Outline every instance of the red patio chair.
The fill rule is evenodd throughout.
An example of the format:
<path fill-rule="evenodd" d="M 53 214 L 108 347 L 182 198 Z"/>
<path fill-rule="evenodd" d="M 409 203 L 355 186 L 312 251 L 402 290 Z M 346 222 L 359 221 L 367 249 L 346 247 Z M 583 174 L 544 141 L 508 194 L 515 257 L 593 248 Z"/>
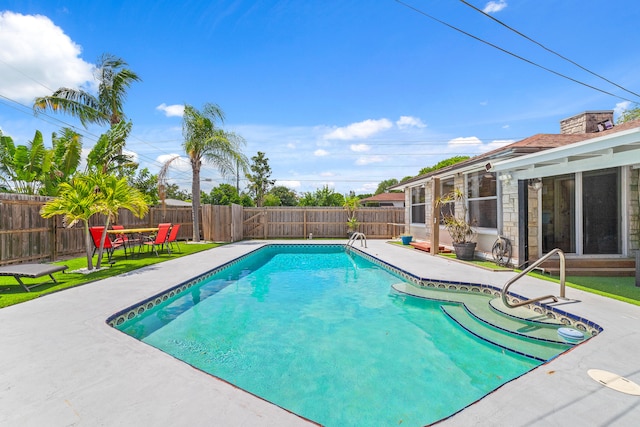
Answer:
<path fill-rule="evenodd" d="M 127 256 L 126 247 L 123 241 L 112 241 L 107 233 L 105 239 L 103 249 L 107 252 L 108 258 L 108 262 L 112 262 L 112 256 L 115 249 L 122 247 L 125 252 L 125 259 Z M 105 226 L 96 226 L 94 227 L 90 227 L 89 230 L 94 244 L 94 248 L 92 256 L 94 256 L 99 247 L 102 234 Z"/>
<path fill-rule="evenodd" d="M 178 251 L 180 250 L 179 245 L 177 239 L 177 237 L 181 224 L 176 224 L 171 227 L 171 229 L 167 239 L 167 245 L 169 253 L 170 253 L 174 243 L 178 247 Z"/>
<path fill-rule="evenodd" d="M 154 238 L 147 241 L 143 242 L 143 244 L 150 248 L 155 252 L 156 256 L 159 256 L 158 252 L 157 247 L 160 246 L 161 250 L 167 242 L 169 231 L 171 227 L 171 223 L 161 223 L 158 227 L 158 232 Z"/>

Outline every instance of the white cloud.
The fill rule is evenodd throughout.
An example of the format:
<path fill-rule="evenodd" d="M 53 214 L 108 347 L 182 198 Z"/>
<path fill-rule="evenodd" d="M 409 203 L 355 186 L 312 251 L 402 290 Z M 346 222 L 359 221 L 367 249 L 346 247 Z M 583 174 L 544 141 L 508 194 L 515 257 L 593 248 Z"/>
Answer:
<path fill-rule="evenodd" d="M 358 152 L 365 152 L 370 150 L 370 146 L 366 144 L 351 144 L 350 147 L 351 151 Z"/>
<path fill-rule="evenodd" d="M 75 43 L 57 26 L 47 17 L 39 15 L 26 15 L 5 11 L 0 14 L 0 76 L 0 94 L 21 103 L 31 104 L 36 97 L 49 95 L 60 87 L 81 88 L 92 90 L 97 86 L 93 75 L 94 65 L 86 62 L 80 58 L 82 48 Z"/>
<path fill-rule="evenodd" d="M 156 107 L 157 110 L 164 112 L 164 114 L 168 117 L 183 117 L 184 113 L 184 105 L 177 104 L 171 105 L 167 105 L 163 103 Z"/>
<path fill-rule="evenodd" d="M 483 10 L 486 13 L 493 13 L 498 12 L 502 10 L 507 7 L 507 3 L 506 0 L 499 0 L 497 1 L 491 1 L 486 4 Z"/>
<path fill-rule="evenodd" d="M 286 146 L 288 149 L 292 149 L 292 150 L 296 148 L 296 145 L 293 143 L 287 143 Z"/>
<path fill-rule="evenodd" d="M 366 165 L 374 163 L 379 163 L 384 162 L 385 158 L 382 156 L 363 156 L 365 157 L 361 157 L 356 160 L 356 165 L 363 166 L 361 165 Z"/>
<path fill-rule="evenodd" d="M 321 149 L 317 149 L 319 150 L 314 151 L 314 156 L 323 157 L 329 155 L 329 152 L 325 150 Z"/>
<path fill-rule="evenodd" d="M 405 129 L 413 127 L 422 128 L 426 127 L 426 124 L 425 124 L 418 118 L 410 116 L 401 116 L 399 120 L 395 122 L 397 126 L 400 129 Z"/>
<path fill-rule="evenodd" d="M 334 177 L 335 175 L 335 173 L 331 172 L 321 172 L 319 175 L 322 177 Z"/>
<path fill-rule="evenodd" d="M 324 135 L 324 139 L 350 140 L 360 138 L 367 138 L 373 135 L 391 128 L 394 125 L 387 119 L 374 120 L 369 119 L 364 121 L 351 124 L 345 127 L 336 128 L 332 131 Z"/>
<path fill-rule="evenodd" d="M 482 141 L 478 138 L 474 136 L 475 137 L 461 137 L 455 138 L 449 141 L 448 144 L 451 147 L 458 147 L 462 146 L 467 147 L 470 145 L 478 145 L 478 146 L 482 145 Z"/>
<path fill-rule="evenodd" d="M 277 180 L 276 185 L 280 186 L 284 186 L 288 188 L 295 189 L 297 189 L 301 187 L 301 183 L 300 181 L 286 180 Z"/>

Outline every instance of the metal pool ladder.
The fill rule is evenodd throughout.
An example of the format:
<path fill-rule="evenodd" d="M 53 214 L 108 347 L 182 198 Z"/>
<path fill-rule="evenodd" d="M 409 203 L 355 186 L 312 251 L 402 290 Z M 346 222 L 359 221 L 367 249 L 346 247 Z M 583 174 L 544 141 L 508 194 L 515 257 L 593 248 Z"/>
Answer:
<path fill-rule="evenodd" d="M 364 247 L 367 248 L 367 243 L 365 234 L 360 232 L 354 232 L 350 237 L 346 245 L 347 249 L 350 247 L 354 247 L 353 246 L 357 240 L 360 240 L 360 245 L 362 248 L 363 244 L 363 240 L 364 242 Z"/>
<path fill-rule="evenodd" d="M 560 298 L 565 298 L 565 256 L 562 250 L 557 247 L 536 261 L 530 266 L 506 282 L 501 292 L 502 303 L 509 308 L 514 308 L 536 302 L 538 302 L 550 299 L 554 302 L 558 302 L 558 297 L 552 295 L 548 295 L 526 300 L 518 303 L 512 304 L 507 301 L 507 294 L 508 288 L 515 282 L 527 274 L 553 255 L 558 254 L 560 259 Z"/>

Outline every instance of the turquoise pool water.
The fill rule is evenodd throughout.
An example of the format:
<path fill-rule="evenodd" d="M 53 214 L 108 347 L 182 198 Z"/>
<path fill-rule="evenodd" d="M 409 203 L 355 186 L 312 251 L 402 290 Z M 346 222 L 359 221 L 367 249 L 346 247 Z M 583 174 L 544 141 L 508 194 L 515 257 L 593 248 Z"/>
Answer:
<path fill-rule="evenodd" d="M 171 299 L 118 326 L 123 331 L 196 367 L 291 411 L 326 426 L 419 426 L 431 423 L 453 414 L 509 381 L 538 366 L 541 362 L 511 353 L 476 338 L 459 327 L 442 313 L 441 306 L 446 303 L 400 296 L 390 291 L 392 284 L 403 280 L 397 275 L 359 256 L 345 253 L 342 246 L 287 246 L 268 246 Z"/>

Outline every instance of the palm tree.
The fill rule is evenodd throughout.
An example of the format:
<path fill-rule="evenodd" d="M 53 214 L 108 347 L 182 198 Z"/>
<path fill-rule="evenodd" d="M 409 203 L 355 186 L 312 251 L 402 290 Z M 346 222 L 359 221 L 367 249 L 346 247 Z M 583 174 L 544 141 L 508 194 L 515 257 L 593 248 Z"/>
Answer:
<path fill-rule="evenodd" d="M 244 140 L 237 135 L 224 131 L 216 126 L 218 122 L 222 123 L 224 119 L 224 113 L 220 107 L 214 104 L 208 103 L 203 106 L 202 112 L 189 105 L 185 105 L 183 120 L 183 133 L 184 141 L 183 146 L 190 160 L 192 168 L 192 198 L 193 220 L 193 241 L 200 242 L 199 212 L 200 204 L 200 173 L 203 162 L 205 161 L 217 169 L 223 177 L 233 175 L 238 167 L 246 170 L 248 162 L 246 157 L 240 152 L 240 145 L 244 145 Z"/>
<path fill-rule="evenodd" d="M 47 202 L 41 209 L 41 217 L 48 218 L 57 215 L 64 215 L 64 223 L 67 228 L 74 226 L 78 221 L 82 221 L 84 227 L 85 237 L 85 246 L 87 258 L 87 267 L 90 271 L 93 269 L 91 248 L 92 242 L 89 231 L 88 222 L 91 216 L 99 211 L 98 198 L 95 188 L 95 183 L 93 177 L 83 174 L 78 174 L 72 179 L 70 183 L 61 183 L 58 197 Z"/>
<path fill-rule="evenodd" d="M 82 136 L 70 128 L 62 128 L 60 136 L 54 132 L 52 135 L 53 153 L 51 163 L 51 167 L 44 179 L 44 195 L 55 196 L 59 193 L 59 187 L 62 182 L 68 182 L 70 178 L 76 171 L 80 163 L 82 146 Z"/>
<path fill-rule="evenodd" d="M 105 239 L 110 222 L 117 218 L 118 211 L 121 207 L 132 212 L 136 217 L 141 218 L 147 213 L 149 208 L 142 193 L 129 185 L 126 178 L 119 179 L 112 175 L 94 174 L 94 181 L 96 185 L 97 201 L 98 211 L 106 216 L 105 224 L 101 238 L 98 253 L 98 258 L 96 268 L 100 269 Z"/>
<path fill-rule="evenodd" d="M 115 173 L 119 176 L 124 175 L 125 168 L 136 168 L 137 164 L 133 160 L 133 156 L 123 153 L 127 138 L 131 130 L 132 126 L 131 122 L 122 121 L 111 126 L 110 129 L 100 136 L 96 144 L 87 156 L 87 170 L 100 172 L 104 174 L 111 174 Z"/>
<path fill-rule="evenodd" d="M 126 93 L 132 83 L 141 81 L 138 75 L 127 68 L 128 64 L 124 60 L 110 54 L 104 54 L 99 60 L 95 78 L 99 81 L 97 97 L 81 89 L 65 88 L 59 88 L 52 95 L 38 98 L 34 102 L 34 109 L 36 113 L 42 111 L 61 111 L 78 118 L 84 127 L 92 123 L 103 125 L 108 124 L 112 126 L 125 119 L 123 105 L 126 98 Z"/>

